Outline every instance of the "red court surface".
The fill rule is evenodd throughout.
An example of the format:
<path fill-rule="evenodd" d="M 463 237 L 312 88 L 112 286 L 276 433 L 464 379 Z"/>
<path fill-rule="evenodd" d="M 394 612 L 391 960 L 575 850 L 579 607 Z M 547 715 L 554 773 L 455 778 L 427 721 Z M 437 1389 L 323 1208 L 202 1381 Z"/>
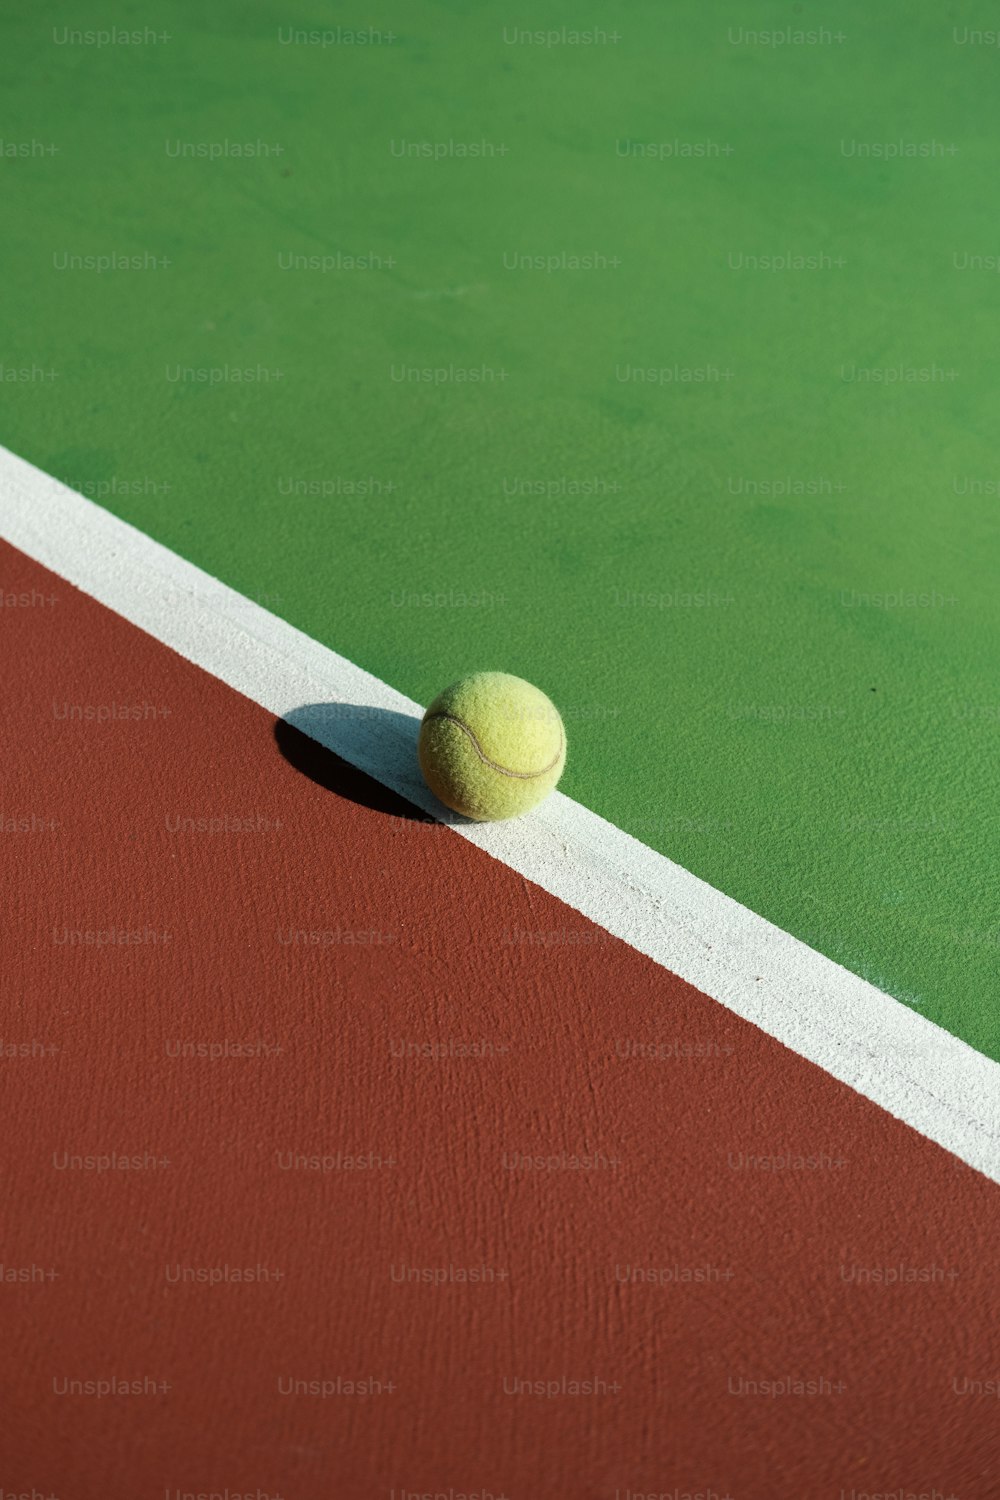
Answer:
<path fill-rule="evenodd" d="M 7 720 L 2 873 L 7 925 L 2 1056 L 3 1488 L 76 1500 L 215 1491 L 305 1500 L 427 1494 L 591 1500 L 678 1489 L 746 1500 L 810 1500 L 901 1487 L 976 1500 L 996 1496 L 998 1332 L 997 1187 L 845 1087 L 289 729 L 278 736 L 272 717 L 6 546 L 0 549 L 6 588 L 43 601 L 4 610 Z"/>

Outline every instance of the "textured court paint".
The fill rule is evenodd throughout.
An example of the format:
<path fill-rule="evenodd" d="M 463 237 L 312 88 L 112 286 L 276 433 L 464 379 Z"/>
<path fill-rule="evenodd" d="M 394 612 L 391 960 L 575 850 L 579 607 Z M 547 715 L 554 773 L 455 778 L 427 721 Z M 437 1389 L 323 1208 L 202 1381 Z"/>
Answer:
<path fill-rule="evenodd" d="M 487 660 L 551 687 L 575 743 L 564 790 L 719 888 L 999 1057 L 994 868 L 998 744 L 994 276 L 973 266 L 995 250 L 995 49 L 959 39 L 984 18 L 842 0 L 829 16 L 792 15 L 786 6 L 640 0 L 620 14 L 571 17 L 549 0 L 519 17 L 499 1 L 386 0 L 359 20 L 393 40 L 324 46 L 293 39 L 325 21 L 270 0 L 204 10 L 166 0 L 154 9 L 166 42 L 98 47 L 58 39 L 91 22 L 68 0 L 6 8 L 4 140 L 33 154 L 4 160 L 4 441 L 422 703 L 460 671 Z M 595 45 L 508 43 L 505 35 L 578 23 L 616 33 Z M 63 257 L 115 253 L 170 260 L 143 272 L 62 270 Z M 433 161 L 406 154 L 411 143 L 486 142 L 498 155 Z M 604 255 L 602 270 L 521 270 L 517 256 Z M 92 24 L 144 25 L 133 7 L 107 0 Z M 826 28 L 817 45 L 768 45 L 786 27 Z M 256 156 L 194 159 L 227 143 L 250 143 Z M 760 269 L 782 254 L 815 258 L 800 270 Z M 902 608 L 855 601 L 888 592 L 915 596 Z M 405 374 L 436 367 L 448 375 L 439 385 Z M 450 374 L 485 369 L 496 379 L 461 382 Z"/>
<path fill-rule="evenodd" d="M 743 1500 L 799 1500 L 913 1475 L 969 1500 L 992 1500 L 999 1453 L 991 1400 L 971 1392 L 997 1372 L 995 1228 L 999 1188 L 864 1100 L 286 727 L 276 745 L 272 717 L 37 566 L 2 549 L 10 578 L 56 603 L 5 612 L 5 817 L 35 820 L 25 832 L 4 831 L 0 877 L 9 930 L 5 961 L 3 1041 L 44 1050 L 4 1059 L 0 1176 L 5 1194 L 3 1265 L 55 1271 L 55 1279 L 3 1285 L 4 1486 L 111 1499 L 210 1489 L 353 1500 L 400 1490 L 478 1490 L 519 1500 L 710 1487 Z M 170 1390 L 102 1399 L 63 1393 L 63 1381 L 114 1378 L 166 1383 Z M 371 1395 L 281 1395 L 287 1381 L 373 1379 L 384 1387 Z M 606 1381 L 597 1396 L 511 1394 L 513 1381 Z M 817 1396 L 748 1396 L 741 1381 L 829 1381 Z M 66 930 L 143 932 L 144 942 L 111 947 L 64 942 Z M 68 1159 L 122 1152 L 151 1164 L 96 1173 Z M 182 1269 L 228 1268 L 229 1285 L 176 1284 Z M 179 1046 L 229 1043 L 250 1056 L 176 1056 Z M 895 1286 L 857 1280 L 857 1268 L 933 1278 Z M 398 1280 L 447 1268 L 479 1271 L 479 1282 Z M 286 1153 L 335 1161 L 328 1170 L 291 1165 Z M 336 933 L 334 942 L 291 941 L 298 933 Z"/>
<path fill-rule="evenodd" d="M 529 818 L 481 826 L 457 820 L 436 799 L 417 770 L 419 707 L 381 682 L 17 457 L 0 449 L 1 531 L 25 551 L 173 649 L 331 749 L 605 928 L 848 1084 L 977 1168 L 1000 1180 L 1000 1071 L 997 1064 L 558 792 Z"/>

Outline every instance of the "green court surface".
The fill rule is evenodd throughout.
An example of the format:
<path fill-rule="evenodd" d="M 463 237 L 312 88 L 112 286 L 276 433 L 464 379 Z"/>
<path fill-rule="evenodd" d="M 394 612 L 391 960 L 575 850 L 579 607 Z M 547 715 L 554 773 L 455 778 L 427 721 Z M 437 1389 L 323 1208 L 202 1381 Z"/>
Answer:
<path fill-rule="evenodd" d="M 98 22 L 69 5 L 37 4 L 3 21 L 3 443 L 422 703 L 467 669 L 498 666 L 538 682 L 562 708 L 570 735 L 566 793 L 994 1057 L 999 1057 L 996 900 L 1000 486 L 995 370 L 1000 251 L 995 215 L 1000 129 L 1000 50 L 935 8 L 850 2 L 828 7 L 686 3 L 586 8 L 389 1 L 363 10 L 253 3 L 235 20 L 186 4 L 102 5 Z M 84 33 L 99 25 L 140 34 L 104 44 Z"/>

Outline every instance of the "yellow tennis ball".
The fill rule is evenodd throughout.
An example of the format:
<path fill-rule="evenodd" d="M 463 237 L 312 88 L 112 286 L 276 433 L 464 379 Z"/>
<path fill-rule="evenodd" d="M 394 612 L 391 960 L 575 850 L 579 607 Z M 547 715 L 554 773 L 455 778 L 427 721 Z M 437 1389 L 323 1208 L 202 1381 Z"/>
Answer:
<path fill-rule="evenodd" d="M 460 679 L 438 695 L 427 709 L 421 725 L 418 746 L 420 766 L 429 788 L 450 808 L 478 822 L 510 818 L 533 808 L 556 786 L 565 764 L 566 738 L 560 715 L 546 695 L 524 680 L 504 672 L 479 672 Z"/>

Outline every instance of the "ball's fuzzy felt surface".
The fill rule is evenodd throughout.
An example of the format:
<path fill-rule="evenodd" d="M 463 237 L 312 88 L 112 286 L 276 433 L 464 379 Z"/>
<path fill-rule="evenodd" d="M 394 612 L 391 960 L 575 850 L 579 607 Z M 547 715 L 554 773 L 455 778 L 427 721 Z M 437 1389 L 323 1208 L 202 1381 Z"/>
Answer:
<path fill-rule="evenodd" d="M 426 711 L 420 728 L 418 752 L 421 769 L 429 787 L 450 809 L 479 822 L 515 817 L 538 804 L 557 784 L 566 760 L 566 737 L 560 714 L 545 694 L 525 680 L 501 671 L 475 672 L 455 682 L 435 698 Z"/>

